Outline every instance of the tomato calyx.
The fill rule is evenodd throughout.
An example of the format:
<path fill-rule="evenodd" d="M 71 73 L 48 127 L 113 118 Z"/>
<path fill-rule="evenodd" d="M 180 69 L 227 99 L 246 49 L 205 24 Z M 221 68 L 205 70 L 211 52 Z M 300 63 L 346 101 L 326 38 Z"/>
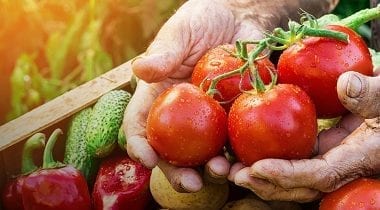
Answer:
<path fill-rule="evenodd" d="M 300 23 L 290 20 L 288 24 L 289 30 L 288 32 L 281 28 L 276 28 L 270 33 L 264 33 L 266 37 L 260 40 L 245 41 L 237 40 L 235 44 L 237 52 L 235 53 L 227 51 L 232 55 L 246 62 L 241 67 L 226 73 L 217 76 L 211 80 L 211 83 L 206 93 L 212 97 L 216 94 L 220 94 L 216 88 L 217 83 L 224 79 L 238 75 L 242 76 L 248 70 L 250 70 L 252 83 L 258 92 L 262 92 L 265 91 L 265 85 L 263 84 L 259 74 L 258 75 L 254 62 L 264 57 L 268 57 L 271 51 L 283 50 L 288 48 L 306 37 L 326 37 L 335 39 L 343 42 L 348 43 L 348 35 L 342 32 L 321 28 L 318 23 L 318 19 L 308 13 L 303 11 L 301 15 Z M 377 7 L 360 11 L 337 22 L 335 24 L 344 25 L 351 28 L 355 28 L 364 23 L 380 17 L 380 4 Z M 248 52 L 247 45 L 252 44 L 256 45 L 252 51 Z M 274 75 L 270 86 L 276 83 L 275 75 Z M 201 89 L 205 81 L 210 81 L 210 79 L 205 79 L 201 84 Z M 263 57 L 262 54 L 265 50 L 267 50 Z"/>
<path fill-rule="evenodd" d="M 234 76 L 239 75 L 242 77 L 247 70 L 250 70 L 251 80 L 252 86 L 259 92 L 264 92 L 266 88 L 258 72 L 255 62 L 256 61 L 269 56 L 270 52 L 274 50 L 282 50 L 287 48 L 300 40 L 306 36 L 330 37 L 347 42 L 348 38 L 346 34 L 340 32 L 318 28 L 317 20 L 308 13 L 304 13 L 301 18 L 301 24 L 294 21 L 289 21 L 289 31 L 286 31 L 280 28 L 276 28 L 271 34 L 266 33 L 266 38 L 259 40 L 246 41 L 238 40 L 236 42 L 236 53 L 231 52 L 226 49 L 227 52 L 232 55 L 245 61 L 243 65 L 236 69 L 217 76 L 212 79 L 209 87 L 206 93 L 212 97 L 216 94 L 220 95 L 216 87 L 219 81 Z M 277 83 L 277 76 L 269 69 L 271 75 L 272 81 L 269 88 Z M 256 45 L 254 49 L 248 52 L 248 44 L 252 44 Z M 203 84 L 210 79 L 205 79 L 201 84 L 201 89 L 203 89 Z"/>

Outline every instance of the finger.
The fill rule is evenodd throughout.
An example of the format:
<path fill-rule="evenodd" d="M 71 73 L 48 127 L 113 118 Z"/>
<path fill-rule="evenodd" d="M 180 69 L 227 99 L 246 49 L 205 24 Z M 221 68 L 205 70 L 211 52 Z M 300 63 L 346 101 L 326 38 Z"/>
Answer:
<path fill-rule="evenodd" d="M 218 2 L 208 1 L 188 1 L 165 23 L 158 33 L 156 37 L 149 47 L 144 55 L 137 59 L 132 64 L 132 68 L 136 76 L 148 82 L 158 82 L 168 77 L 173 78 L 186 78 L 191 75 L 194 65 L 207 50 L 221 44 L 230 42 L 233 34 L 234 22 L 229 12 L 224 5 Z"/>
<path fill-rule="evenodd" d="M 251 167 L 250 170 L 250 175 L 257 178 L 264 179 L 277 185 L 287 189 L 296 188 L 303 188 L 303 187 L 316 189 L 320 190 L 331 186 L 324 186 L 328 183 L 324 183 L 326 177 L 330 177 L 327 175 L 332 172 L 326 162 L 320 159 L 291 160 L 271 159 L 266 159 L 255 162 Z"/>
<path fill-rule="evenodd" d="M 148 143 L 145 138 L 146 137 L 137 136 L 137 135 L 128 138 L 127 146 L 127 150 L 128 154 L 132 159 L 141 163 L 146 167 L 150 169 L 153 169 L 157 164 L 159 159 L 157 155 L 153 149 Z"/>
<path fill-rule="evenodd" d="M 378 132 L 379 124 L 377 118 L 372 121 L 367 121 L 352 133 L 344 139 L 340 145 L 330 150 L 319 159 L 303 160 L 290 160 L 268 159 L 259 161 L 253 164 L 251 168 L 251 175 L 257 178 L 265 179 L 284 188 L 296 188 L 305 187 L 315 189 L 324 192 L 330 192 L 337 189 L 343 185 L 359 177 L 372 175 L 380 170 L 378 147 L 380 147 L 378 140 L 380 136 Z"/>
<path fill-rule="evenodd" d="M 163 80 L 173 73 L 174 70 L 178 69 L 185 56 L 186 50 L 186 44 L 189 38 L 188 36 L 189 32 L 187 30 L 184 26 L 180 24 L 176 18 L 177 15 L 175 15 L 166 22 L 163 26 L 152 43 L 150 45 L 144 54 L 136 58 L 132 63 L 132 69 L 135 75 L 139 78 L 149 83 L 154 82 L 158 82 Z"/>
<path fill-rule="evenodd" d="M 363 118 L 357 115 L 350 113 L 349 113 L 342 118 L 337 125 L 337 127 L 329 128 L 331 129 L 321 131 L 318 136 L 317 149 L 319 155 L 323 155 L 324 154 L 331 149 L 341 144 L 342 140 L 346 137 L 362 124 L 364 120 Z"/>
<path fill-rule="evenodd" d="M 338 79 L 337 86 L 338 97 L 344 106 L 353 113 L 357 114 L 365 118 L 374 118 L 380 116 L 380 99 L 379 95 L 380 91 L 380 77 L 369 77 L 361 74 L 357 72 L 346 72 L 341 75 Z"/>
<path fill-rule="evenodd" d="M 196 170 L 195 170 L 191 168 L 182 168 L 176 167 L 170 164 L 169 164 L 162 160 L 160 160 L 158 164 L 159 167 L 165 175 L 168 180 L 171 184 L 174 189 L 179 192 L 196 192 L 200 190 L 203 186 L 202 179 Z"/>
<path fill-rule="evenodd" d="M 166 88 L 171 85 L 171 81 L 164 83 L 148 84 L 140 80 L 137 85 L 136 90 L 128 105 L 124 114 L 123 124 L 123 128 L 126 135 L 127 140 L 127 151 L 130 157 L 135 160 L 140 162 L 149 168 L 153 168 L 158 162 L 158 158 L 156 154 L 152 148 L 151 148 L 146 139 L 146 122 L 151 105 L 156 97 Z"/>
<path fill-rule="evenodd" d="M 324 154 L 331 149 L 339 145 L 345 137 L 346 137 L 350 134 L 346 129 L 342 128 L 331 128 L 327 130 L 323 130 L 322 133 L 321 131 L 318 137 L 318 154 Z"/>
<path fill-rule="evenodd" d="M 236 163 L 234 163 L 231 168 L 230 170 L 230 174 L 228 176 L 228 180 L 232 182 L 234 182 L 236 173 L 245 167 L 244 166 L 242 163 L 238 162 Z"/>
<path fill-rule="evenodd" d="M 273 200 L 290 201 L 305 202 L 309 202 L 317 199 L 321 196 L 319 191 L 306 188 L 301 188 L 285 189 L 275 185 L 265 180 L 257 178 L 250 176 L 250 168 L 246 167 L 236 173 L 235 178 L 235 184 L 251 190 L 261 198 L 265 200 Z"/>
<path fill-rule="evenodd" d="M 358 115 L 350 113 L 349 113 L 342 118 L 337 125 L 339 127 L 343 128 L 350 133 L 354 131 L 357 128 L 363 123 L 364 119 Z"/>
<path fill-rule="evenodd" d="M 213 183 L 222 184 L 226 182 L 227 181 L 227 177 L 229 174 L 230 168 L 230 164 L 226 158 L 222 156 L 217 156 L 208 161 L 208 162 L 205 166 L 205 175 L 207 180 Z"/>

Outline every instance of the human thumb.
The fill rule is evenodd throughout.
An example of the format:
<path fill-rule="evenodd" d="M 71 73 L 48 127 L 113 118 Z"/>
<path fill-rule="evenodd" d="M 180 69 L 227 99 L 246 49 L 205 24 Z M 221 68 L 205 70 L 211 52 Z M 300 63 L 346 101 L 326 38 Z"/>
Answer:
<path fill-rule="evenodd" d="M 372 77 L 366 76 L 357 72 L 350 71 L 344 73 L 338 78 L 337 85 L 337 90 L 338 96 L 341 102 L 348 110 L 365 118 L 374 118 L 380 116 L 380 77 Z"/>

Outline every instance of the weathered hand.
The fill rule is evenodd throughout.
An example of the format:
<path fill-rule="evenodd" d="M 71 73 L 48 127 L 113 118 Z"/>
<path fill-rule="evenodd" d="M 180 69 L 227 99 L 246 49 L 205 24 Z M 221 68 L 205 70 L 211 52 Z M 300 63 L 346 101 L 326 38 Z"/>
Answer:
<path fill-rule="evenodd" d="M 161 161 L 157 155 L 147 142 L 145 130 L 147 116 L 153 100 L 165 89 L 177 82 L 189 79 L 194 66 L 201 56 L 209 49 L 221 44 L 232 43 L 238 39 L 246 40 L 262 38 L 262 32 L 270 30 L 282 24 L 282 21 L 287 22 L 288 18 L 296 15 L 299 7 L 318 15 L 332 9 L 336 1 L 328 0 L 321 1 L 317 0 L 295 0 L 285 1 L 279 0 L 269 1 L 247 0 L 189 0 L 165 23 L 147 50 L 145 54 L 135 59 L 132 65 L 133 72 L 140 78 L 137 89 L 129 104 L 125 114 L 124 127 L 128 141 L 127 146 L 128 153 L 132 158 L 141 162 L 147 167 L 151 168 L 158 164 L 176 190 L 192 192 L 198 191 L 202 186 L 202 180 L 200 176 L 194 169 L 186 168 L 178 168 Z M 206 164 L 206 176 L 215 182 L 224 182 L 229 172 L 229 162 L 223 157 L 219 156 L 212 159 Z"/>
<path fill-rule="evenodd" d="M 312 159 L 294 160 L 267 159 L 256 162 L 250 167 L 244 167 L 240 164 L 233 166 L 229 178 L 239 185 L 250 189 L 263 199 L 270 200 L 286 200 L 291 201 L 306 202 L 314 200 L 320 197 L 321 192 L 330 192 L 355 179 L 362 176 L 369 176 L 380 172 L 380 118 L 379 107 L 380 77 L 367 77 L 355 72 L 347 72 L 340 76 L 337 86 L 338 94 L 340 99 L 347 109 L 361 116 L 362 117 L 354 117 L 350 115 L 342 120 L 337 128 L 323 132 L 319 136 L 319 155 Z"/>

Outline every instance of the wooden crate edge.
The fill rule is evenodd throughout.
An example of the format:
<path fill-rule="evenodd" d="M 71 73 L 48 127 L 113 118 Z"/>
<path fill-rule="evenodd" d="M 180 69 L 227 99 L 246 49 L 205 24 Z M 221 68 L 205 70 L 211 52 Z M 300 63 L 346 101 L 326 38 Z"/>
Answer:
<path fill-rule="evenodd" d="M 99 97 L 108 92 L 115 89 L 122 88 L 129 84 L 132 78 L 131 61 L 129 61 L 121 65 L 92 80 L 85 83 L 69 91 L 42 105 L 19 117 L 1 126 L 0 127 L 0 151 L 1 151 L 9 147 L 54 124 L 62 120 L 84 108 L 94 103 Z"/>

